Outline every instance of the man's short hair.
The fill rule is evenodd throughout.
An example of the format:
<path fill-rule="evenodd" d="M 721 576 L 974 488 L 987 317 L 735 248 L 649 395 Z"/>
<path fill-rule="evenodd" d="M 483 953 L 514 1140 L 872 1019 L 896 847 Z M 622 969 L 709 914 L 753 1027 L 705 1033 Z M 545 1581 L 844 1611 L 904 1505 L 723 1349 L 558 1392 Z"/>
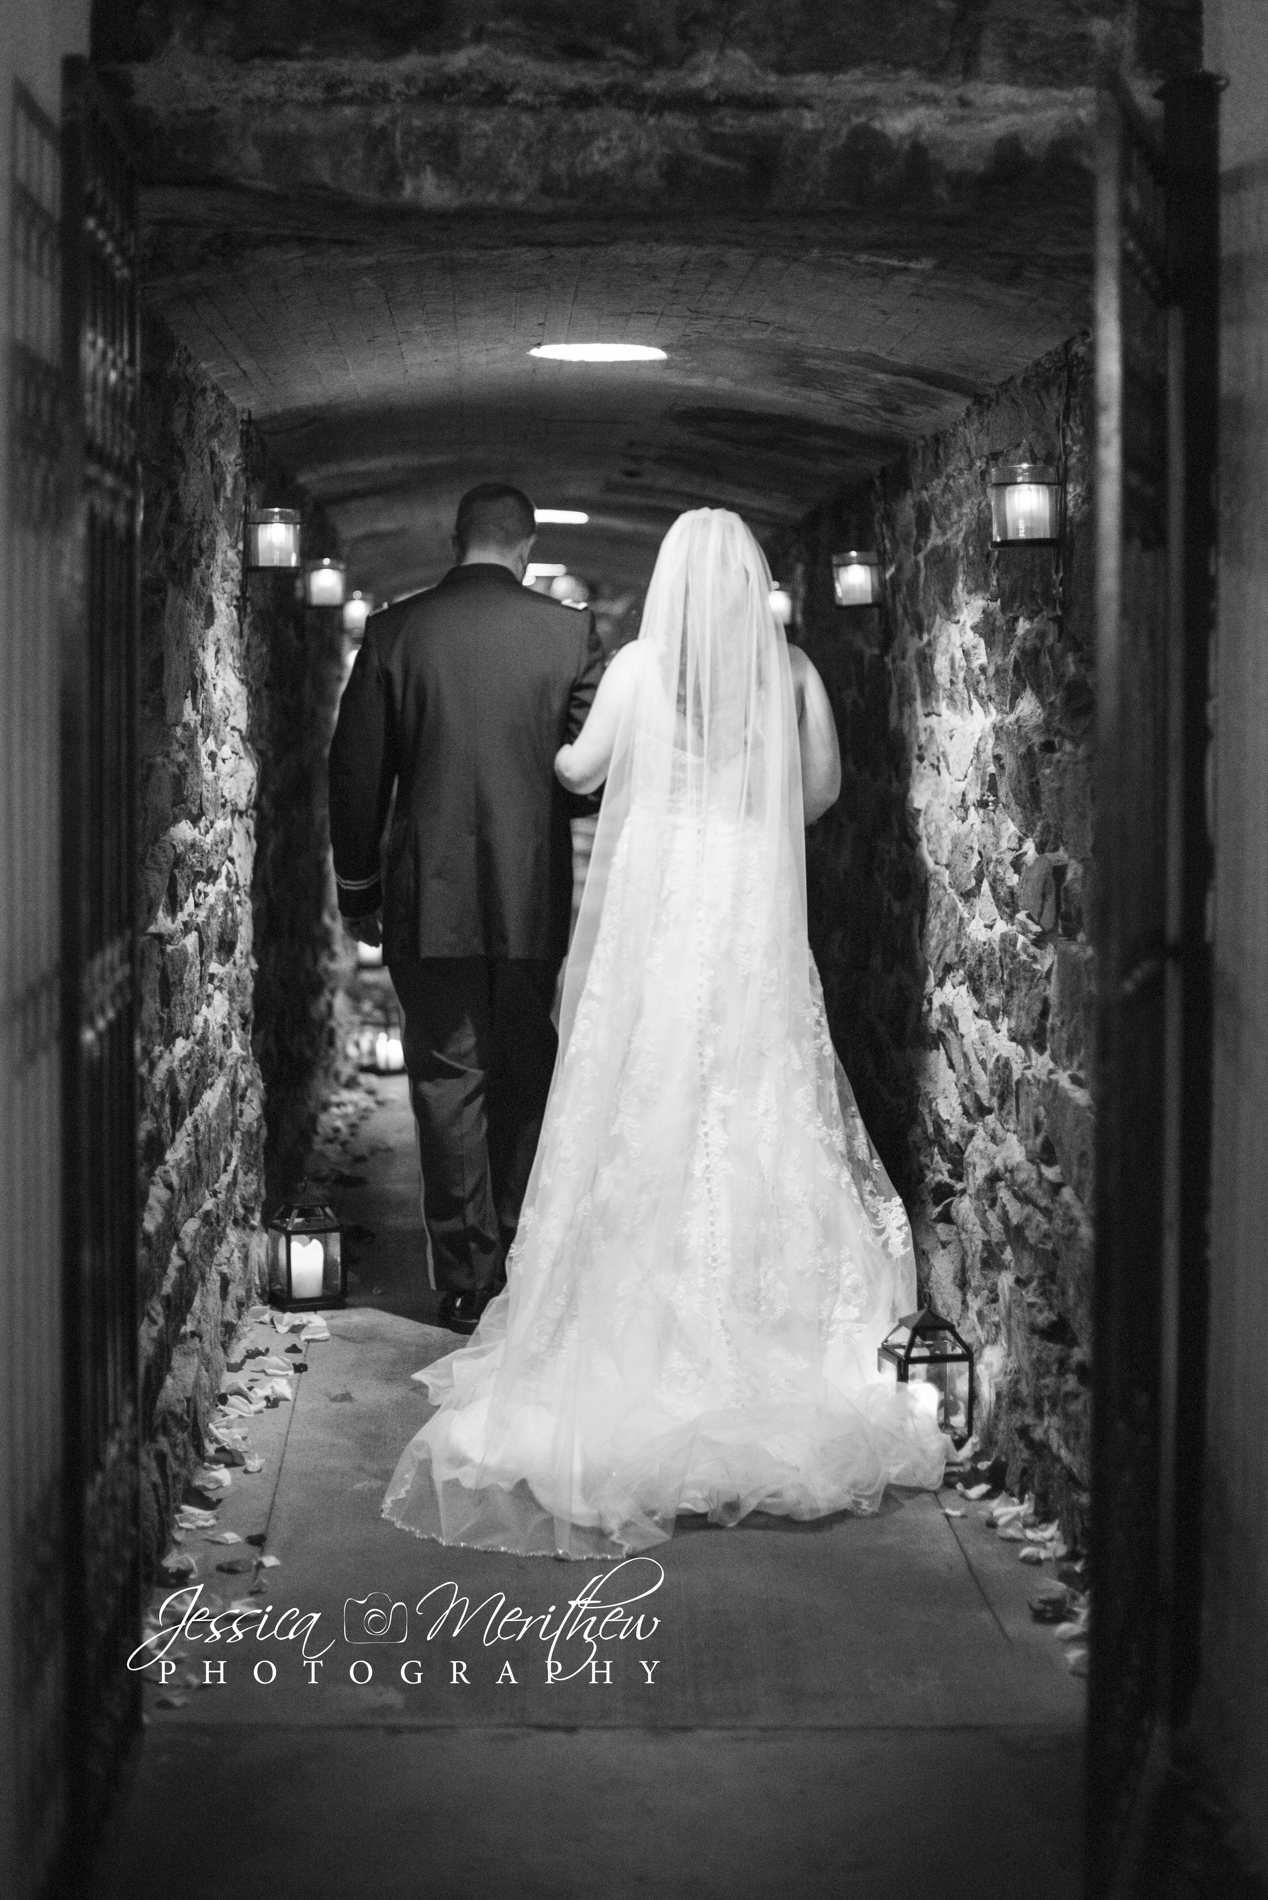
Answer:
<path fill-rule="evenodd" d="M 454 533 L 460 552 L 464 555 L 473 544 L 509 551 L 534 534 L 536 526 L 533 504 L 520 489 L 504 483 L 484 483 L 467 492 L 459 502 Z"/>

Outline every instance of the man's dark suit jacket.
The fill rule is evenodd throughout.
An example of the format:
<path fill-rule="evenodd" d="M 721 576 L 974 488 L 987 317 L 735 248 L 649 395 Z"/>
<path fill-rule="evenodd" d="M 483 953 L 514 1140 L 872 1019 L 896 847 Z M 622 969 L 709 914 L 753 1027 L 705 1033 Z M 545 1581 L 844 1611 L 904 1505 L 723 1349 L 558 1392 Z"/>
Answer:
<path fill-rule="evenodd" d="M 341 911 L 350 918 L 364 917 L 384 902 L 384 941 L 388 957 L 561 959 L 567 948 L 573 886 L 569 814 L 585 808 L 563 792 L 552 773 L 555 751 L 578 734 L 593 699 L 604 663 L 591 612 L 569 609 L 521 585 L 505 566 L 477 563 L 453 568 L 436 588 L 404 599 L 372 618 L 343 696 L 329 761 L 330 826 Z M 396 801 L 388 845 L 385 894 L 380 884 L 380 845 L 395 783 Z"/>

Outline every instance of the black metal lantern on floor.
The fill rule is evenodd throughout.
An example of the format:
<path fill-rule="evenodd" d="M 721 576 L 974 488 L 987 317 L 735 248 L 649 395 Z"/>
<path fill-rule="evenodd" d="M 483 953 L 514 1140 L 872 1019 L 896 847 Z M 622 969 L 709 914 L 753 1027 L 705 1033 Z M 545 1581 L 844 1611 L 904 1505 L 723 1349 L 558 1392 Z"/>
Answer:
<path fill-rule="evenodd" d="M 346 1289 L 338 1220 L 328 1207 L 311 1201 L 284 1204 L 268 1224 L 268 1254 L 269 1296 L 273 1303 L 289 1310 L 337 1306 L 345 1304 Z"/>
<path fill-rule="evenodd" d="M 892 1364 L 899 1382 L 927 1381 L 938 1391 L 938 1420 L 940 1428 L 962 1442 L 972 1436 L 974 1403 L 973 1353 L 954 1326 L 929 1306 L 898 1320 L 878 1350 L 878 1368 L 883 1371 Z"/>

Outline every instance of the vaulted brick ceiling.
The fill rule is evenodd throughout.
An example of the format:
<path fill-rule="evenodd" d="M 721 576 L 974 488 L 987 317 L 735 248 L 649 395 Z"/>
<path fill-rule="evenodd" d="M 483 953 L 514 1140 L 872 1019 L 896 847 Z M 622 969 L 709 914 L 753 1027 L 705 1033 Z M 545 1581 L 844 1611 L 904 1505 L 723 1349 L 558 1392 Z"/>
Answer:
<path fill-rule="evenodd" d="M 250 26 L 262 10 L 221 3 L 144 12 L 145 32 L 103 18 L 98 32 L 142 152 L 148 295 L 197 357 L 268 433 L 281 460 L 329 506 L 360 584 L 390 596 L 438 577 L 458 494 L 475 480 L 502 476 L 523 484 L 539 503 L 587 510 L 587 529 L 544 531 L 539 549 L 614 589 L 641 585 L 660 536 L 680 508 L 707 503 L 737 506 L 762 534 L 798 516 L 831 487 L 876 467 L 1088 321 L 1091 223 L 1088 159 L 1094 38 L 1122 9 L 1078 0 L 974 0 L 975 39 L 964 39 L 965 8 L 928 0 L 838 0 L 832 7 L 607 7 L 531 5 L 306 8 L 307 40 L 286 60 Z M 599 368 L 531 359 L 535 343 L 595 340 L 659 344 L 665 363 Z M 721 45 L 712 15 L 740 22 Z M 907 21 L 905 45 L 877 33 Z"/>

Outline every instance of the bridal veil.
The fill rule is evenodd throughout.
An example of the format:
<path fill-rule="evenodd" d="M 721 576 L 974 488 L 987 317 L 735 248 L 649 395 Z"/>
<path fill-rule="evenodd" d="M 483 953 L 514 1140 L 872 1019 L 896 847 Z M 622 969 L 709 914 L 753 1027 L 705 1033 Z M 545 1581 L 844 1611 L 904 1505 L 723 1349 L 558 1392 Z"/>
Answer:
<path fill-rule="evenodd" d="M 558 1064 L 504 1293 L 488 1308 L 471 1342 L 418 1374 L 438 1408 L 403 1453 L 382 1508 L 401 1527 L 457 1544 L 579 1557 L 624 1555 L 668 1537 L 678 1512 L 703 1512 L 727 1524 L 754 1510 L 804 1517 L 875 1509 L 886 1483 L 937 1485 L 948 1448 L 921 1393 L 878 1374 L 875 1349 L 894 1318 L 916 1305 L 909 1223 L 867 1135 L 832 1047 L 807 936 L 802 796 L 795 693 L 786 642 L 770 611 L 770 571 L 753 535 L 734 513 L 705 509 L 683 515 L 668 532 L 655 565 L 564 984 Z"/>

